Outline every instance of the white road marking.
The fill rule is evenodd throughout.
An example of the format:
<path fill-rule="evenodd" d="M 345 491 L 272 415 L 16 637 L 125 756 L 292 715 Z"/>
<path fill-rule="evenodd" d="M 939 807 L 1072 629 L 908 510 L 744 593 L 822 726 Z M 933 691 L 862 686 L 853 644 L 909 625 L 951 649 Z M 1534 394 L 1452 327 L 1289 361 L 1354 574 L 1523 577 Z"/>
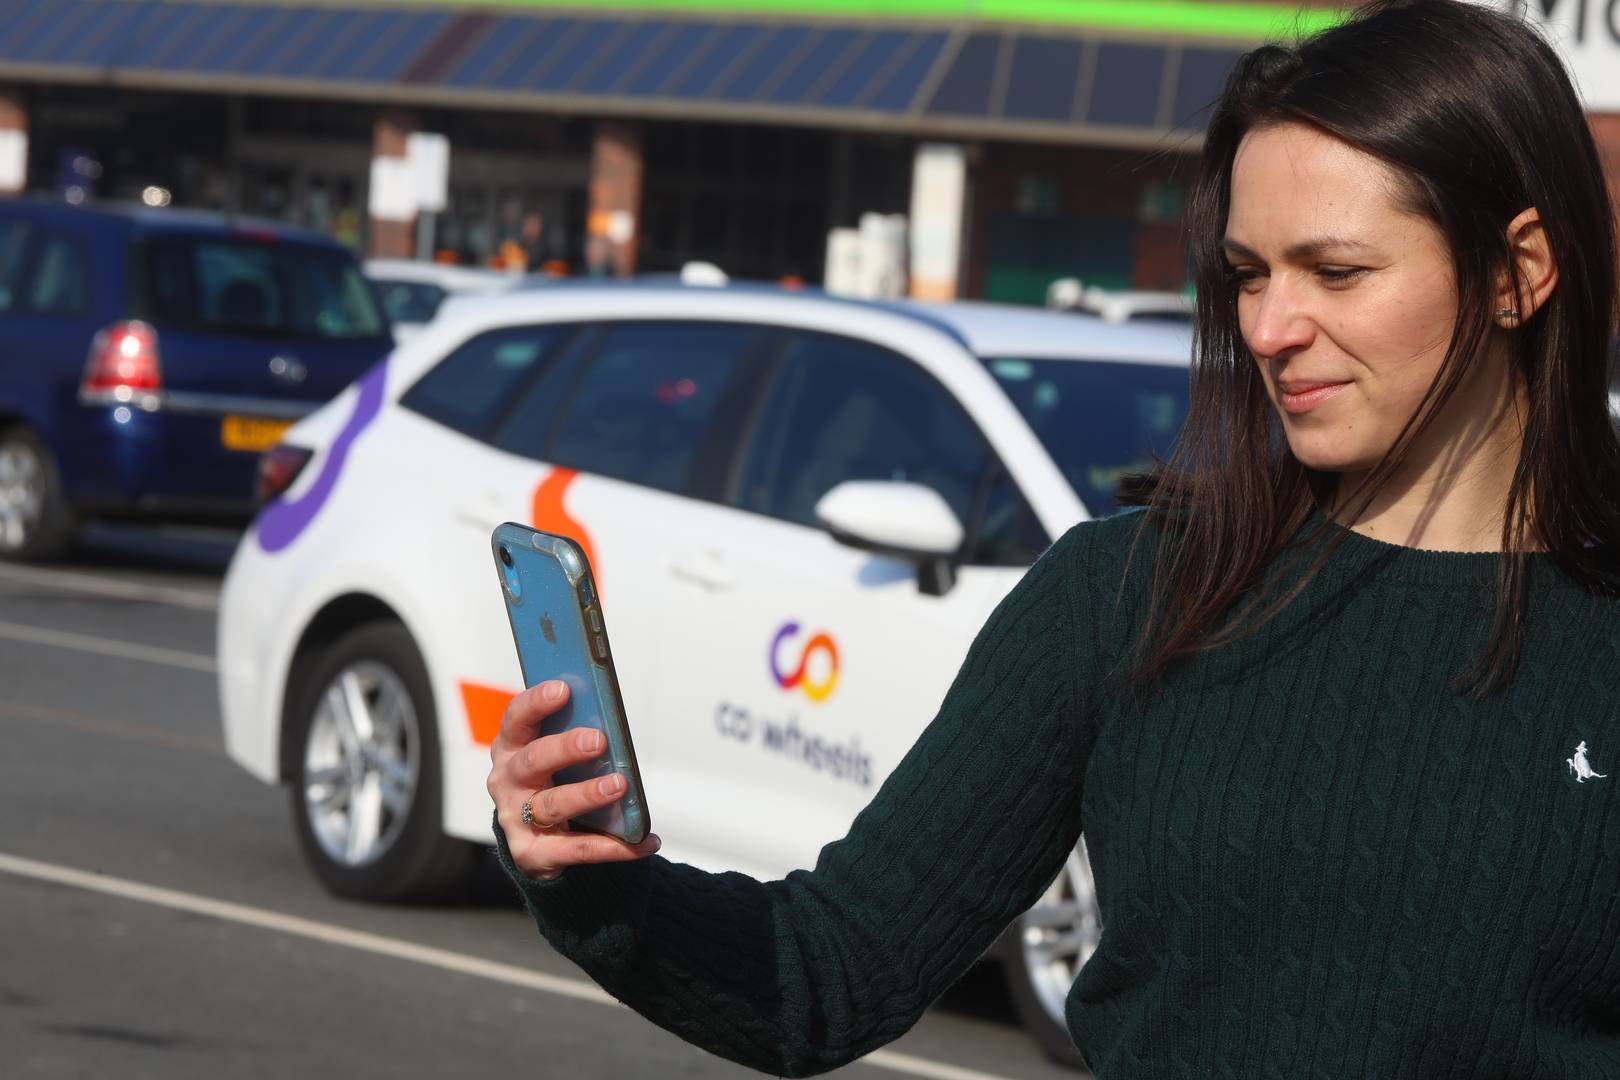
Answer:
<path fill-rule="evenodd" d="M 40 568 L 0 565 L 0 580 L 51 588 L 63 591 L 149 601 L 198 610 L 217 611 L 218 599 L 216 594 L 201 591 L 131 582 L 89 574 Z"/>
<path fill-rule="evenodd" d="M 617 1005 L 615 999 L 588 981 L 562 977 L 366 932 L 352 930 L 312 920 L 41 861 L 0 853 L 0 873 L 58 884 L 314 940 L 596 1004 Z M 859 1059 L 860 1063 L 933 1080 L 1005 1080 L 1009 1078 L 881 1049 Z"/>
<path fill-rule="evenodd" d="M 217 669 L 213 657 L 164 647 L 143 645 L 112 639 L 9 622 L 0 622 L 0 638 L 146 662 L 213 674 Z"/>

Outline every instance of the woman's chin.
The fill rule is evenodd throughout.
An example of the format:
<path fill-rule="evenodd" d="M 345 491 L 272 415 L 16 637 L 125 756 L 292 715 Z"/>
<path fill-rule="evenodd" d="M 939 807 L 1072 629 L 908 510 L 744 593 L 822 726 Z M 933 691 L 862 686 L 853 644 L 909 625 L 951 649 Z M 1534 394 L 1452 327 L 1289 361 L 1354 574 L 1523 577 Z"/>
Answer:
<path fill-rule="evenodd" d="M 1382 457 L 1381 453 L 1369 452 L 1365 447 L 1346 445 L 1344 440 L 1323 438 L 1314 433 L 1309 437 L 1289 438 L 1290 449 L 1295 457 L 1309 469 L 1324 472 L 1342 473 L 1363 472 L 1374 468 Z"/>

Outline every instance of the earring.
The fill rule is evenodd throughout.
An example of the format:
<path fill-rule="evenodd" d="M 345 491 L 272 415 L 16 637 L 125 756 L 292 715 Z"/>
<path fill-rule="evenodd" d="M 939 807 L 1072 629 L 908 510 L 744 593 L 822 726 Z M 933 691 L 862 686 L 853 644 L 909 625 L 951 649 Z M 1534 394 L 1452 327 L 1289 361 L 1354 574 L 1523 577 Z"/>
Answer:
<path fill-rule="evenodd" d="M 1521 314 L 1517 308 L 1502 308 L 1496 313 L 1496 317 L 1500 320 L 1504 320 L 1517 321 L 1521 318 Z"/>

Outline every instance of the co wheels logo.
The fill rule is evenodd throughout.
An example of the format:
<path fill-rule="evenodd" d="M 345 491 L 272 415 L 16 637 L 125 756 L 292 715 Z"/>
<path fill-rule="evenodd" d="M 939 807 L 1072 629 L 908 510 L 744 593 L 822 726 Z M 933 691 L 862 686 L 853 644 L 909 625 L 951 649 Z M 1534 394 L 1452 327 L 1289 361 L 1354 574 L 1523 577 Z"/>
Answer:
<path fill-rule="evenodd" d="M 801 628 L 798 623 L 790 621 L 781 627 L 772 641 L 769 658 L 770 671 L 779 686 L 786 690 L 801 689 L 811 700 L 819 703 L 827 700 L 836 688 L 839 679 L 840 663 L 837 647 L 832 638 L 824 632 L 817 633 L 806 641 L 800 651 L 796 666 L 789 672 L 785 672 L 779 661 L 786 641 L 800 633 Z M 811 671 L 812 657 L 819 653 L 825 658 L 818 664 L 815 676 Z"/>

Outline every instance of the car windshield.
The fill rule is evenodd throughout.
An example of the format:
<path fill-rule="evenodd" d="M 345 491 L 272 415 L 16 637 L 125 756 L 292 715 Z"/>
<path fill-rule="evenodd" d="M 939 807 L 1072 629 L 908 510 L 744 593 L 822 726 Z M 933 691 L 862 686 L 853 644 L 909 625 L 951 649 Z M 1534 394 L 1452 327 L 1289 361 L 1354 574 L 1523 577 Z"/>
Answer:
<path fill-rule="evenodd" d="M 395 324 L 425 323 L 431 320 L 448 294 L 445 289 L 437 285 L 425 282 L 373 279 L 381 296 L 384 309 L 390 321 Z"/>
<path fill-rule="evenodd" d="M 1056 359 L 987 358 L 984 362 L 1047 449 L 1089 510 L 1100 515 L 1116 508 L 1115 492 L 1122 476 L 1150 468 L 1156 455 L 1166 454 L 1179 431 L 1188 410 L 1188 371 L 1184 366 L 1126 362 Z"/>
<path fill-rule="evenodd" d="M 142 296 L 145 315 L 156 324 L 258 336 L 354 340 L 385 337 L 387 324 L 355 259 L 345 251 L 317 245 L 253 237 L 164 235 L 150 238 L 146 244 Z"/>

